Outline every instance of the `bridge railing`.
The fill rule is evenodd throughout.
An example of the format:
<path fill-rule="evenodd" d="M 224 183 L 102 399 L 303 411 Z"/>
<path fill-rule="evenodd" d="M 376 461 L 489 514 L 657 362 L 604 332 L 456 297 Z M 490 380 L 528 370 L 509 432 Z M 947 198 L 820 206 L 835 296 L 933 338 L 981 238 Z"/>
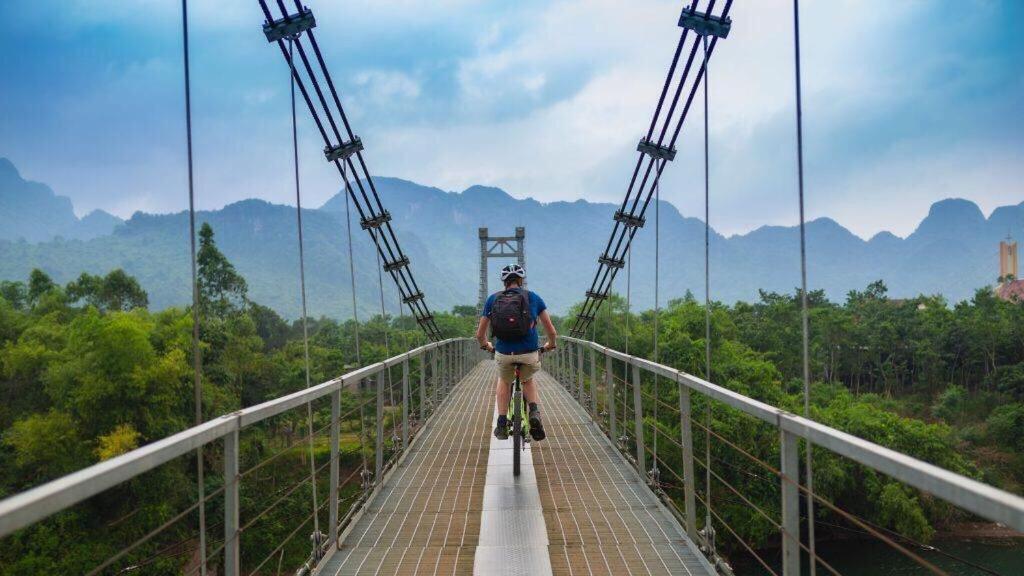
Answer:
<path fill-rule="evenodd" d="M 588 412 L 678 516 L 687 533 L 725 573 L 730 568 L 718 555 L 714 544 L 715 524 L 725 528 L 769 574 L 779 574 L 704 500 L 708 482 L 728 504 L 756 511 L 755 518 L 764 528 L 777 532 L 782 558 L 782 575 L 800 575 L 802 553 L 812 557 L 817 567 L 834 574 L 839 574 L 821 555 L 813 554 L 814 544 L 801 537 L 801 508 L 808 496 L 819 507 L 850 523 L 856 531 L 881 539 L 933 573 L 946 573 L 919 555 L 901 536 L 845 511 L 814 492 L 813 485 L 801 480 L 800 444 L 826 450 L 931 495 L 972 514 L 1024 533 L 1024 499 L 1018 496 L 740 394 L 677 369 L 623 353 L 590 341 L 560 336 L 562 344 L 547 367 Z M 752 436 L 778 435 L 778 462 L 767 462 L 739 444 L 743 442 L 719 435 L 693 406 L 700 397 L 703 404 L 718 403 L 734 410 Z M 759 472 L 747 474 L 774 484 L 758 496 L 743 494 L 712 468 L 729 465 L 732 458 L 754 462 Z M 703 442 L 710 442 L 729 451 L 730 458 L 712 459 L 708 470 Z M 668 433 L 662 423 L 666 414 L 678 419 L 679 435 Z M 657 394 L 659 382 L 677 387 L 671 394 Z M 763 502 L 765 493 L 774 495 L 775 502 Z M 665 396 L 678 400 L 678 406 L 665 401 Z M 698 500 L 706 515 L 699 519 Z M 658 440 L 669 449 L 658 450 Z M 703 441 L 695 447 L 695 436 Z"/>
<path fill-rule="evenodd" d="M 105 505 L 99 501 L 110 491 L 127 491 L 107 498 L 109 503 L 131 492 L 131 481 L 162 467 L 176 464 L 187 474 L 198 476 L 194 462 L 196 450 L 204 450 L 204 461 L 221 462 L 220 470 L 210 470 L 204 485 L 206 495 L 181 511 L 156 513 L 151 531 L 132 539 L 92 568 L 89 574 L 117 573 L 139 569 L 163 556 L 194 556 L 185 573 L 206 574 L 208 566 L 227 576 L 273 568 L 281 569 L 287 546 L 289 560 L 294 563 L 296 550 L 303 550 L 300 571 L 309 572 L 330 547 L 336 545 L 341 531 L 387 470 L 403 454 L 420 427 L 472 365 L 476 348 L 470 339 L 456 338 L 429 344 L 294 393 L 233 412 L 0 501 L 0 540 L 77 505 L 92 505 L 87 514 Z M 211 516 L 203 533 L 191 532 L 173 548 L 159 539 L 186 521 L 195 524 L 199 509 L 220 511 L 220 519 Z M 265 537 L 251 544 L 243 558 L 243 537 L 270 516 L 287 531 L 279 542 Z M 292 455 L 289 482 L 280 487 L 272 463 L 288 453 Z M 354 450 L 342 451 L 342 433 L 360 438 Z M 290 442 L 266 442 L 268 436 L 280 437 L 283 429 Z M 342 479 L 340 467 L 344 460 L 354 469 Z M 313 532 L 313 525 L 326 523 L 326 534 Z M 303 458 L 301 471 L 296 472 L 295 457 Z M 271 454 L 264 454 L 275 444 L 284 444 Z M 273 481 L 274 487 L 265 487 L 260 481 Z M 243 483 L 254 482 L 250 489 L 243 491 Z M 292 571 L 298 566 L 285 564 L 284 569 Z M 311 533 L 312 545 L 302 542 Z M 290 509 L 284 513 L 274 507 Z"/>

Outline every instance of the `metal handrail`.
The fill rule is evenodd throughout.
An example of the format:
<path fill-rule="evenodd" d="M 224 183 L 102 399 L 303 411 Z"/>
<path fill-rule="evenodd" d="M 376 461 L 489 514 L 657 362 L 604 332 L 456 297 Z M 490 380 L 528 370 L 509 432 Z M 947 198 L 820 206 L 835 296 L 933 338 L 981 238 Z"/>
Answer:
<path fill-rule="evenodd" d="M 362 380 L 369 378 L 390 367 L 403 364 L 412 359 L 424 357 L 427 352 L 470 340 L 465 338 L 452 338 L 437 342 L 433 342 L 375 364 L 363 367 L 318 385 L 247 408 L 224 415 L 108 460 L 96 464 L 0 501 L 0 537 L 6 536 L 17 530 L 28 526 L 205 445 L 223 439 L 228 440 L 242 429 L 288 410 L 328 396 Z M 442 362 L 443 368 L 450 378 L 459 367 L 454 362 L 447 365 Z"/>
<path fill-rule="evenodd" d="M 629 355 L 593 342 L 566 336 L 560 336 L 564 341 L 587 348 L 647 372 L 660 375 L 683 386 L 775 426 L 788 437 L 804 439 L 819 447 L 823 448 L 933 495 L 974 514 L 1024 532 L 1024 498 L 852 435 L 745 396 L 682 371 L 642 358 Z"/>

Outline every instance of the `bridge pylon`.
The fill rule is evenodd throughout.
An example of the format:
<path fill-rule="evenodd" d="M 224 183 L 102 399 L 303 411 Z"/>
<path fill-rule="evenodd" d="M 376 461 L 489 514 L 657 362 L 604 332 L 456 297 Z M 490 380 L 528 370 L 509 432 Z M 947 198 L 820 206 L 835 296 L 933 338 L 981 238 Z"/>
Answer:
<path fill-rule="evenodd" d="M 516 258 L 519 265 L 525 267 L 525 252 L 524 248 L 525 236 L 525 227 L 516 227 L 514 236 L 490 236 L 487 227 L 481 227 L 477 230 L 480 243 L 480 282 L 478 304 L 478 309 L 482 310 L 485 302 L 489 295 L 488 284 L 488 259 L 493 258 Z"/>

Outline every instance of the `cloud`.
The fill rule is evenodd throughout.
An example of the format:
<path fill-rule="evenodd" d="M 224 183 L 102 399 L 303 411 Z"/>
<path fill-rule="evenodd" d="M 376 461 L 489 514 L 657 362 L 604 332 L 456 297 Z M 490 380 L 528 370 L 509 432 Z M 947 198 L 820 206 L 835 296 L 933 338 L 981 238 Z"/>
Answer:
<path fill-rule="evenodd" d="M 314 0 L 318 38 L 357 133 L 364 139 L 372 171 L 456 190 L 482 182 L 545 201 L 581 198 L 615 202 L 623 196 L 635 159 L 635 143 L 647 126 L 678 36 L 678 1 L 567 0 L 484 3 L 467 1 L 361 0 L 342 3 Z M 982 0 L 953 3 L 834 0 L 802 3 L 806 174 L 809 216 L 829 215 L 867 237 L 885 227 L 903 235 L 930 203 L 946 196 L 966 196 L 988 209 L 1020 197 L 1024 123 L 1017 107 L 1024 98 L 1024 81 L 1019 66 L 1024 44 L 1013 26 L 1022 13 L 1018 2 Z M 0 35 L 0 47 L 23 54 L 10 73 L 21 80 L 0 97 L 7 118 L 0 139 L 0 154 L 9 156 L 30 176 L 73 198 L 80 211 L 96 208 L 170 210 L 182 207 L 184 176 L 179 4 L 162 0 L 50 0 L 0 6 L 0 22 L 13 33 Z M 796 174 L 791 13 L 788 2 L 735 2 L 731 37 L 720 43 L 711 64 L 712 223 L 727 234 L 796 220 Z M 280 57 L 258 31 L 263 14 L 255 1 L 190 2 L 193 37 L 193 106 L 200 205 L 210 208 L 250 196 L 293 202 L 287 162 L 290 149 L 287 72 Z M 687 215 L 703 215 L 702 106 L 698 97 L 682 133 L 677 160 L 667 169 L 661 193 Z M 321 157 L 322 146 L 304 109 L 300 111 L 301 168 L 309 205 L 331 196 L 341 183 Z M 54 155 L 69 159 L 68 165 L 51 162 Z"/>

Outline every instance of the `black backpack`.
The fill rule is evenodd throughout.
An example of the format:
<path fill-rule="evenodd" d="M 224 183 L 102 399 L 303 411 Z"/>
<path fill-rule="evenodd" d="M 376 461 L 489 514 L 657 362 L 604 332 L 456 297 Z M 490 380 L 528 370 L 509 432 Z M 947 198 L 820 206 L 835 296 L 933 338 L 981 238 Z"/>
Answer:
<path fill-rule="evenodd" d="M 494 301 L 488 316 L 492 333 L 495 337 L 501 340 L 513 340 L 520 339 L 526 336 L 533 325 L 534 321 L 529 303 L 529 293 L 524 289 L 513 288 L 496 293 Z"/>

